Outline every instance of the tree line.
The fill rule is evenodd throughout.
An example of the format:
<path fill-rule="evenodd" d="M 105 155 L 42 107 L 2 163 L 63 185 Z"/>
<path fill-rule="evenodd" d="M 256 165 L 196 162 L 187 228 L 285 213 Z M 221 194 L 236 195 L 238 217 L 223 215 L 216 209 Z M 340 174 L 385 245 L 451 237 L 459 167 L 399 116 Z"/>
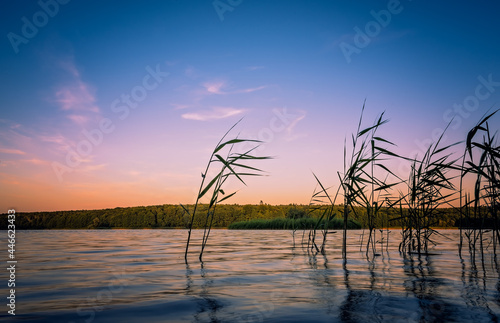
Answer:
<path fill-rule="evenodd" d="M 58 211 L 48 212 L 16 212 L 16 229 L 24 230 L 39 229 L 76 229 L 119 228 L 189 228 L 190 215 L 179 205 L 166 204 L 162 205 L 129 207 L 119 207 L 111 209 L 91 210 Z M 217 212 L 213 220 L 213 228 L 228 228 L 232 223 L 253 220 L 267 220 L 283 218 L 293 219 L 306 218 L 317 218 L 320 214 L 316 211 L 311 213 L 311 208 L 307 205 L 271 205 L 262 203 L 258 205 L 221 204 L 217 206 Z M 440 216 L 436 218 L 435 227 L 458 227 L 459 216 L 457 211 L 451 207 L 439 209 Z M 376 226 L 380 228 L 385 227 L 398 227 L 402 223 L 390 220 L 400 217 L 399 210 L 383 208 L 377 218 Z M 360 207 L 351 218 L 359 223 L 363 227 L 367 228 L 369 223 L 365 209 Z M 194 218 L 193 228 L 203 228 L 205 220 L 201 211 L 199 216 Z M 7 214 L 1 214 L 0 219 L 0 229 L 6 230 L 8 225 Z M 339 219 L 343 210 L 343 205 L 336 205 L 334 211 Z M 201 208 L 207 208 L 207 205 L 201 204 Z M 193 205 L 187 205 L 188 210 Z"/>

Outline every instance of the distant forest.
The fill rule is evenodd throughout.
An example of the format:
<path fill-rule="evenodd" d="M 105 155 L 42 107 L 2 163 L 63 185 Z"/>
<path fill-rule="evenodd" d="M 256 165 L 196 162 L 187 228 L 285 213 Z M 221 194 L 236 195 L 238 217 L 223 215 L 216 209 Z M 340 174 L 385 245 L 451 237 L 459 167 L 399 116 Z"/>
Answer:
<path fill-rule="evenodd" d="M 30 229 L 65 229 L 130 228 L 187 228 L 190 218 L 180 205 L 167 205 L 146 206 L 93 210 L 16 213 L 15 225 L 17 230 Z M 294 219 L 305 218 L 318 218 L 320 210 L 315 212 L 311 212 L 311 207 L 304 205 L 271 205 L 263 204 L 257 205 L 218 205 L 214 218 L 213 227 L 218 228 L 227 228 L 233 223 L 237 222 L 262 219 L 268 220 L 282 218 Z M 435 227 L 455 227 L 459 225 L 459 215 L 457 210 L 450 208 L 437 209 L 440 213 L 436 220 Z M 397 220 L 390 220 L 399 217 L 399 210 L 391 209 L 382 209 L 375 226 L 379 228 L 388 227 L 399 227 L 401 223 Z M 360 223 L 363 227 L 367 227 L 366 210 L 360 207 L 350 214 L 350 218 Z M 193 228 L 203 228 L 205 217 L 203 212 L 196 213 L 200 215 L 195 219 Z M 0 219 L 0 229 L 7 230 L 7 214 L 1 214 Z M 338 205 L 336 212 L 340 219 L 343 206 Z M 201 205 L 202 210 L 207 206 Z"/>

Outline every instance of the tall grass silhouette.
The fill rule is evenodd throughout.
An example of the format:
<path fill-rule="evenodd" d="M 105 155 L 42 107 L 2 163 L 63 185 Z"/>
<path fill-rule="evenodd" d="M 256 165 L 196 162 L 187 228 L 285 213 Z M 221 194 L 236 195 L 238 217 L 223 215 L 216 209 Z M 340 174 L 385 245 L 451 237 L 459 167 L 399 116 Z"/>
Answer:
<path fill-rule="evenodd" d="M 384 204 L 391 187 L 398 183 L 387 183 L 388 174 L 398 177 L 382 163 L 386 156 L 399 157 L 382 145 L 394 146 L 393 143 L 377 135 L 378 129 L 389 121 L 384 118 L 384 113 L 380 114 L 372 125 L 362 129 L 365 104 L 363 105 L 356 132 L 352 137 L 351 155 L 347 155 L 347 144 L 345 140 L 343 153 L 344 167 L 343 172 L 337 172 L 340 184 L 333 199 L 327 189 L 314 173 L 318 189 L 314 192 L 310 202 L 313 211 L 319 210 L 323 212 L 318 221 L 318 226 L 310 234 L 310 240 L 312 247 L 319 251 L 324 252 L 328 230 L 327 225 L 322 229 L 323 237 L 320 249 L 317 245 L 315 239 L 317 230 L 322 220 L 329 221 L 335 217 L 334 206 L 340 191 L 343 197 L 343 211 L 340 215 L 343 221 L 342 257 L 346 258 L 347 253 L 346 245 L 349 214 L 353 213 L 357 218 L 357 205 L 365 208 L 367 213 L 369 233 L 366 248 L 367 256 L 370 249 L 375 253 L 375 220 L 380 209 Z M 378 175 L 381 171 L 385 174 L 382 178 Z M 328 204 L 327 208 L 316 206 Z"/>
<path fill-rule="evenodd" d="M 450 176 L 451 170 L 458 170 L 456 163 L 457 159 L 452 159 L 452 153 L 448 153 L 449 149 L 459 143 L 440 147 L 440 143 L 446 130 L 446 128 L 437 141 L 431 144 L 425 152 L 421 159 L 413 159 L 411 164 L 410 173 L 408 179 L 404 182 L 407 190 L 405 193 L 400 189 L 399 197 L 392 205 L 399 205 L 400 217 L 392 220 L 400 220 L 402 224 L 402 241 L 400 245 L 400 251 L 404 253 L 418 253 L 416 254 L 428 253 L 429 244 L 434 244 L 432 237 L 433 234 L 440 234 L 433 228 L 438 222 L 440 208 L 446 205 L 451 206 L 451 202 L 456 198 L 456 188 L 453 182 L 454 176 Z"/>
<path fill-rule="evenodd" d="M 490 122 L 499 109 L 486 115 L 468 132 L 463 155 L 456 158 L 452 148 L 462 142 L 444 145 L 444 136 L 449 124 L 438 139 L 430 145 L 421 157 L 408 158 L 392 152 L 393 143 L 379 135 L 379 129 L 389 122 L 381 112 L 372 125 L 363 127 L 363 116 L 365 108 L 363 104 L 358 124 L 349 144 L 344 139 L 343 160 L 343 170 L 336 173 L 340 183 L 334 194 L 330 193 L 331 187 L 326 187 L 314 172 L 316 187 L 311 197 L 307 217 L 298 219 L 294 216 L 289 219 L 259 220 L 234 224 L 233 229 L 268 229 L 309 230 L 308 250 L 324 253 L 328 235 L 332 229 L 342 228 L 342 258 L 347 259 L 347 229 L 357 227 L 352 220 L 362 218 L 360 212 L 366 212 L 364 225 L 369 231 L 364 242 L 364 230 L 360 244 L 365 247 L 366 256 L 377 255 L 376 223 L 381 223 L 381 209 L 394 209 L 399 213 L 384 221 L 401 224 L 401 242 L 398 248 L 402 254 L 429 255 L 431 246 L 435 245 L 433 236 L 440 233 L 435 229 L 446 207 L 451 207 L 459 201 L 459 218 L 460 236 L 459 251 L 461 256 L 464 239 L 468 242 L 470 255 L 475 259 L 476 250 L 480 250 L 482 256 L 485 247 L 492 246 L 495 259 L 500 240 L 500 150 L 496 130 L 492 130 Z M 214 149 L 202 177 L 199 192 L 192 213 L 186 206 L 182 207 L 191 217 L 185 255 L 187 259 L 193 221 L 199 212 L 200 199 L 208 196 L 210 202 L 206 205 L 202 243 L 199 257 L 200 262 L 208 240 L 217 204 L 233 196 L 236 192 L 226 194 L 223 187 L 229 177 L 235 177 L 244 184 L 243 176 L 262 176 L 262 170 L 246 164 L 255 160 L 269 159 L 271 157 L 258 157 L 252 154 L 261 141 L 235 138 L 227 140 L 227 136 L 240 120 L 225 133 Z M 411 162 L 408 177 L 403 180 L 386 166 L 387 159 L 405 160 Z M 253 143 L 254 147 L 242 153 L 234 153 L 234 147 L 243 143 Z M 474 183 L 472 193 L 465 190 L 465 180 L 472 177 Z M 209 179 L 209 171 L 217 165 L 218 169 L 213 177 Z M 484 235 L 487 231 L 492 233 L 489 241 Z M 317 239 L 318 231 L 322 233 L 322 240 Z M 338 199 L 343 200 L 339 208 Z"/>
<path fill-rule="evenodd" d="M 492 133 L 489 120 L 499 111 L 498 109 L 486 115 L 468 132 L 466 142 L 465 151 L 463 156 L 460 180 L 460 230 L 461 234 L 459 251 L 462 255 L 463 239 L 464 235 L 467 240 L 471 257 L 474 263 L 476 256 L 476 250 L 479 249 L 482 261 L 484 256 L 484 245 L 486 240 L 484 237 L 485 229 L 492 230 L 491 239 L 488 243 L 493 245 L 493 252 L 496 261 L 497 250 L 500 237 L 498 216 L 500 212 L 500 148 L 497 138 L 497 132 Z M 472 193 L 463 191 L 463 182 L 468 177 L 472 177 L 474 184 Z"/>
<path fill-rule="evenodd" d="M 251 161 L 268 159 L 272 157 L 260 157 L 253 154 L 254 151 L 262 141 L 256 140 L 236 138 L 225 140 L 229 133 L 240 123 L 242 118 L 227 131 L 219 141 L 210 156 L 204 172 L 201 174 L 202 178 L 194 207 L 191 213 L 187 206 L 181 205 L 184 210 L 191 218 L 189 225 L 188 235 L 185 252 L 185 261 L 187 262 L 188 251 L 190 243 L 193 224 L 194 220 L 198 213 L 201 199 L 205 197 L 209 197 L 209 202 L 205 211 L 204 226 L 200 255 L 198 260 L 202 261 L 203 252 L 207 244 L 216 210 L 217 204 L 229 199 L 237 193 L 236 191 L 228 194 L 224 191 L 223 187 L 227 180 L 231 177 L 237 178 L 240 182 L 246 185 L 242 177 L 251 176 L 262 176 L 262 170 L 248 165 L 247 163 Z M 240 146 L 245 143 L 252 143 L 256 145 L 243 153 L 234 152 L 236 145 Z M 209 180 L 209 172 L 213 168 L 217 168 L 214 176 Z M 225 157 L 222 156 L 223 151 L 227 151 Z"/>
<path fill-rule="evenodd" d="M 311 213 L 319 213 L 316 225 L 309 233 L 308 248 L 324 253 L 328 232 L 328 222 L 341 217 L 343 221 L 342 258 L 346 259 L 347 224 L 350 218 L 360 218 L 359 209 L 364 210 L 366 220 L 364 224 L 368 231 L 367 241 L 363 243 L 364 233 L 361 238 L 361 244 L 365 243 L 367 258 L 370 252 L 376 256 L 376 223 L 380 223 L 380 212 L 381 208 L 396 209 L 399 215 L 386 219 L 386 223 L 399 223 L 401 227 L 401 242 L 399 248 L 403 254 L 428 254 L 431 246 L 435 245 L 433 235 L 440 234 L 435 228 L 438 224 L 445 207 L 453 207 L 460 199 L 460 208 L 455 208 L 460 214 L 460 252 L 462 252 L 463 238 L 467 238 L 470 253 L 474 258 L 476 249 L 483 253 L 485 243 L 492 245 L 495 258 L 500 241 L 500 148 L 498 144 L 497 133 L 492 131 L 489 122 L 497 110 L 485 116 L 468 133 L 465 142 L 465 151 L 462 157 L 455 157 L 452 148 L 463 142 L 443 145 L 443 138 L 449 124 L 438 139 L 430 145 L 421 157 L 410 158 L 398 155 L 385 147 L 395 146 L 392 142 L 377 135 L 379 128 L 388 122 L 383 112 L 371 126 L 362 128 L 364 104 L 356 131 L 352 136 L 350 150 L 345 140 L 343 156 L 344 164 L 343 172 L 336 172 L 340 183 L 335 194 L 330 194 L 331 187 L 326 187 L 315 174 L 316 186 L 309 204 Z M 410 161 L 410 170 L 407 178 L 403 180 L 383 164 L 389 158 Z M 474 176 L 474 188 L 472 193 L 465 193 L 463 181 L 468 176 Z M 341 211 L 334 207 L 340 195 L 343 200 Z M 485 240 L 484 235 L 486 229 L 492 230 L 491 240 Z M 320 229 L 323 236 L 321 243 L 317 243 L 317 233 Z M 457 179 L 461 180 L 458 188 L 456 184 Z"/>

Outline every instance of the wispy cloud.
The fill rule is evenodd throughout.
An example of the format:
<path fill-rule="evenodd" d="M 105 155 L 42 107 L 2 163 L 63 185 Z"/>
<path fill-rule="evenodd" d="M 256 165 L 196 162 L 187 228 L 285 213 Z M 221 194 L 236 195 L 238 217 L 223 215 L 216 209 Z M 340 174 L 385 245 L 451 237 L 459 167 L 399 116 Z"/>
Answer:
<path fill-rule="evenodd" d="M 222 81 L 218 80 L 219 81 L 211 81 L 203 83 L 202 85 L 205 89 L 208 94 L 228 95 L 229 94 L 249 93 L 261 90 L 267 88 L 267 86 L 266 85 L 253 88 L 236 89 L 234 90 L 229 89 L 228 90 L 229 86 L 226 81 Z"/>
<path fill-rule="evenodd" d="M 13 121 L 5 119 L 1 119 L 0 117 L 0 124 L 2 124 L 2 126 L 0 127 L 4 128 L 6 127 L 12 129 L 17 129 L 21 127 L 21 124 L 13 122 Z"/>
<path fill-rule="evenodd" d="M 99 114 L 100 110 L 96 103 L 95 90 L 90 85 L 83 81 L 81 74 L 74 62 L 72 58 L 60 60 L 59 66 L 66 74 L 64 84 L 57 87 L 54 92 L 54 100 L 62 111 L 67 111 L 72 113 L 66 117 L 77 124 L 82 124 L 90 120 L 89 116 L 92 115 Z"/>
<path fill-rule="evenodd" d="M 248 66 L 246 69 L 250 71 L 252 71 L 262 69 L 265 67 L 263 66 Z"/>
<path fill-rule="evenodd" d="M 63 136 L 59 134 L 59 135 L 48 136 L 42 135 L 39 136 L 39 139 L 43 141 L 60 144 L 63 144 L 67 142 L 67 139 Z"/>
<path fill-rule="evenodd" d="M 72 115 L 68 115 L 67 118 L 78 124 L 82 125 L 86 123 L 89 119 L 88 117 L 82 115 L 74 114 L 70 114 Z"/>
<path fill-rule="evenodd" d="M 90 165 L 86 165 L 77 169 L 76 170 L 80 172 L 92 172 L 96 171 L 101 170 L 107 167 L 107 164 L 94 164 Z"/>
<path fill-rule="evenodd" d="M 41 142 L 45 142 L 53 144 L 53 147 L 60 153 L 67 153 L 68 148 L 73 147 L 75 146 L 75 142 L 64 136 L 60 134 L 56 134 L 54 135 L 38 135 L 37 137 Z"/>
<path fill-rule="evenodd" d="M 231 94 L 234 93 L 249 93 L 261 90 L 267 88 L 267 86 L 261 86 L 254 88 L 250 88 L 238 90 L 236 90 L 232 92 L 230 92 Z"/>
<path fill-rule="evenodd" d="M 191 120 L 204 121 L 222 119 L 238 115 L 244 112 L 244 109 L 239 109 L 228 107 L 215 107 L 208 111 L 204 111 L 189 113 L 182 114 L 182 118 Z"/>
<path fill-rule="evenodd" d="M 40 165 L 50 165 L 50 163 L 51 162 L 36 158 L 31 158 L 33 159 L 20 160 L 20 162 L 31 163 L 29 164 Z"/>
<path fill-rule="evenodd" d="M 227 86 L 227 85 L 225 81 L 209 81 L 211 82 L 206 82 L 201 85 L 204 87 L 208 93 L 215 94 L 225 94 L 225 92 L 221 90 Z"/>
<path fill-rule="evenodd" d="M 185 76 L 187 76 L 189 78 L 194 79 L 198 78 L 199 74 L 195 68 L 193 66 L 189 65 L 184 71 Z"/>
<path fill-rule="evenodd" d="M 174 110 L 180 110 L 187 109 L 187 108 L 191 107 L 191 105 L 181 104 L 170 103 L 172 104 L 170 105 L 174 107 Z"/>
<path fill-rule="evenodd" d="M 297 124 L 306 117 L 306 112 L 304 111 L 300 111 L 301 114 L 296 117 L 290 124 L 287 128 L 287 132 L 290 133 L 291 133 Z"/>
<path fill-rule="evenodd" d="M 14 149 L 0 148 L 0 153 L 12 154 L 19 155 L 25 155 L 26 153 L 26 152 L 16 149 Z"/>
<path fill-rule="evenodd" d="M 300 110 L 298 110 L 294 115 L 294 119 L 291 120 L 286 129 L 286 136 L 285 140 L 288 141 L 292 141 L 301 138 L 308 136 L 304 133 L 300 134 L 296 134 L 294 130 L 298 123 L 303 120 L 306 116 L 307 115 L 306 111 Z"/>
<path fill-rule="evenodd" d="M 79 79 L 75 80 L 76 84 L 69 85 L 65 85 L 56 90 L 55 95 L 56 101 L 60 106 L 61 110 L 84 111 L 95 112 L 95 113 L 99 112 L 99 108 L 95 104 L 96 100 L 92 92 L 89 88 L 89 86 Z"/>
<path fill-rule="evenodd" d="M 190 180 L 197 177 L 191 173 L 168 172 L 156 172 L 152 173 L 146 169 L 144 170 L 129 170 L 123 172 L 123 176 L 138 177 L 142 180 L 153 181 L 161 181 L 164 179 L 173 179 L 185 181 L 186 180 Z"/>

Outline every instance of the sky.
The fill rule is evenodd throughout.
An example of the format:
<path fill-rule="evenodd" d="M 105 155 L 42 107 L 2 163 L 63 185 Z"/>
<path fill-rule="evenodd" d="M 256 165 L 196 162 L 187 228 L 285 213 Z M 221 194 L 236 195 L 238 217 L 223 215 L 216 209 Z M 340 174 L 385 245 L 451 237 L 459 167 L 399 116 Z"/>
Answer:
<path fill-rule="evenodd" d="M 467 132 L 488 110 L 500 107 L 500 50 L 498 16 L 500 4 L 493 1 L 383 1 L 205 0 L 119 1 L 42 0 L 38 1 L 4 1 L 0 13 L 0 27 L 3 37 L 0 46 L 0 210 L 43 211 L 108 208 L 146 205 L 194 203 L 203 171 L 213 149 L 223 134 L 241 118 L 231 135 L 264 141 L 255 154 L 274 158 L 251 164 L 264 170 L 266 176 L 247 178 L 246 186 L 233 179 L 227 183 L 227 191 L 240 190 L 227 202 L 256 204 L 261 201 L 271 204 L 308 203 L 315 186 L 314 172 L 327 186 L 338 187 L 337 172 L 342 171 L 344 142 L 356 129 L 362 107 L 365 102 L 364 123 L 369 126 L 382 111 L 390 121 L 380 129 L 380 135 L 395 143 L 394 152 L 406 156 L 418 155 L 450 125 L 445 135 L 444 144 L 464 140 Z M 399 160 L 389 160 L 389 166 L 400 175 L 406 177 L 408 165 Z M 490 124 L 498 129 L 500 118 L 496 117 Z"/>

